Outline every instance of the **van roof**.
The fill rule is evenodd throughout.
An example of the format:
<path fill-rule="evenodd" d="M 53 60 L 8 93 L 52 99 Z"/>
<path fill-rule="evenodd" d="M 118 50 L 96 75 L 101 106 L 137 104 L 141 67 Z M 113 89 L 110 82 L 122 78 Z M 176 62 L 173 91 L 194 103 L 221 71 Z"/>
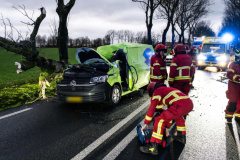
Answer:
<path fill-rule="evenodd" d="M 124 43 L 119 43 L 111 45 L 109 45 L 101 46 L 97 48 L 97 52 L 102 55 L 107 59 L 110 59 L 113 54 L 113 51 L 115 51 L 119 49 L 124 49 L 125 52 L 126 50 L 126 48 L 130 48 L 134 47 L 135 49 L 135 47 L 142 48 L 149 48 L 153 49 L 152 45 L 142 44 L 132 43 L 122 42 Z"/>

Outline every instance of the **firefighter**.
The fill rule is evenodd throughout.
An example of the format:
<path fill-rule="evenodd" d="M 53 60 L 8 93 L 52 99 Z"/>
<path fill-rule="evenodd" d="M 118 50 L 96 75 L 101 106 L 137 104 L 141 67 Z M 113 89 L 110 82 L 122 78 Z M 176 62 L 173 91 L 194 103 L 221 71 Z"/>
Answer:
<path fill-rule="evenodd" d="M 165 54 L 167 50 L 166 49 L 165 45 L 159 44 L 155 47 L 156 53 L 151 57 L 150 66 L 151 64 L 150 73 L 150 78 L 151 82 L 153 82 L 164 83 L 164 82 L 167 78 L 166 64 L 165 61 L 166 56 Z"/>
<path fill-rule="evenodd" d="M 240 51 L 236 46 L 235 51 L 235 59 L 236 61 L 239 60 L 240 55 Z"/>
<path fill-rule="evenodd" d="M 197 61 L 196 58 L 196 53 L 197 49 L 196 46 L 192 46 L 191 45 L 190 50 L 187 54 L 188 55 L 192 58 L 193 68 L 193 73 L 190 84 L 191 88 L 194 88 L 193 83 L 192 85 L 194 78 L 195 72 L 195 68 L 197 64 L 196 61 Z"/>
<path fill-rule="evenodd" d="M 192 59 L 186 54 L 186 50 L 184 45 L 182 44 L 177 44 L 174 49 L 175 53 L 175 57 L 173 58 L 170 66 L 169 81 L 169 86 L 175 88 L 179 89 L 181 91 L 185 94 L 188 95 L 188 94 L 190 90 L 190 84 L 192 76 L 193 76 L 194 70 L 192 62 Z"/>
<path fill-rule="evenodd" d="M 200 44 L 198 49 L 198 53 L 200 53 L 202 49 L 202 44 Z"/>
<path fill-rule="evenodd" d="M 158 146 L 161 145 L 164 132 L 165 132 L 168 138 L 169 134 L 168 129 L 171 125 L 170 121 L 174 120 L 176 122 L 177 130 L 177 135 L 172 138 L 184 144 L 186 143 L 186 132 L 185 121 L 183 117 L 185 115 L 189 113 L 193 108 L 193 104 L 190 98 L 186 95 L 180 91 L 174 88 L 170 87 L 166 87 L 166 85 L 162 83 L 151 82 L 148 86 L 147 90 L 148 90 L 149 95 L 151 98 L 151 103 L 146 115 L 144 123 L 145 123 L 142 128 L 142 130 L 146 129 L 151 122 L 153 117 L 153 115 L 158 105 L 166 105 L 168 108 L 161 113 L 159 117 L 155 117 L 155 119 L 152 136 L 151 137 L 150 144 L 146 146 L 141 146 L 139 150 L 145 153 L 149 153 L 154 155 L 158 155 Z"/>
<path fill-rule="evenodd" d="M 229 80 L 228 83 L 228 90 L 226 91 L 226 95 L 229 100 L 225 111 L 225 117 L 227 120 L 227 122 L 232 122 L 233 115 L 235 116 L 235 120 L 239 121 L 240 119 L 240 60 L 237 61 L 233 62 L 232 62 L 227 70 L 227 76 Z"/>

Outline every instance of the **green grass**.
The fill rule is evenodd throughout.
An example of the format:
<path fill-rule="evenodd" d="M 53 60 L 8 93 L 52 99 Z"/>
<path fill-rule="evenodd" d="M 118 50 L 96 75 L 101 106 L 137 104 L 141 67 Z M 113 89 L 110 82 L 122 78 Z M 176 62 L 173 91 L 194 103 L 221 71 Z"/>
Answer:
<path fill-rule="evenodd" d="M 1 48 L 0 49 L 0 89 L 2 88 L 11 86 L 37 82 L 41 71 L 40 68 L 36 67 L 33 68 L 23 72 L 19 74 L 17 74 L 17 67 L 14 62 L 20 62 L 25 59 L 20 55 L 14 54 L 16 53 L 9 52 Z M 56 60 L 59 60 L 58 49 L 56 48 L 45 48 L 40 50 L 40 56 L 41 56 Z M 74 64 L 78 63 L 75 58 L 76 48 L 70 48 L 69 51 L 69 63 Z"/>
<path fill-rule="evenodd" d="M 39 98 L 40 88 L 38 82 L 41 70 L 37 67 L 30 69 L 19 74 L 15 71 L 18 69 L 14 62 L 20 62 L 25 59 L 20 55 L 14 54 L 16 53 L 9 52 L 1 48 L 0 49 L 0 111 L 16 107 L 34 101 Z M 58 48 L 46 48 L 40 50 L 40 56 L 41 56 L 59 61 Z M 56 80 L 47 79 L 51 84 L 51 86 L 46 88 L 46 96 L 51 96 L 56 94 Z M 76 48 L 69 48 L 69 62 L 72 64 L 76 64 L 78 63 L 75 57 Z"/>

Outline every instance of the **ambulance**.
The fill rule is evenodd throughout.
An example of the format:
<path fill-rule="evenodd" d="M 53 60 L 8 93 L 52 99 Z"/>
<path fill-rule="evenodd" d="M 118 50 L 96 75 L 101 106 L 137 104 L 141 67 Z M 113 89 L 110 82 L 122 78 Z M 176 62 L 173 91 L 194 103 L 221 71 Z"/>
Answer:
<path fill-rule="evenodd" d="M 202 42 L 202 49 L 198 55 L 197 58 L 197 65 L 199 69 L 204 69 L 207 67 L 216 67 L 219 69 L 225 69 L 228 67 L 229 63 L 235 60 L 235 56 L 232 54 L 231 50 L 230 41 L 223 37 L 206 37 Z"/>
<path fill-rule="evenodd" d="M 198 52 L 199 47 L 202 43 L 202 39 L 203 41 L 204 37 L 194 37 L 194 40 L 191 44 L 191 46 L 196 46 L 197 50 L 197 54 Z"/>
<path fill-rule="evenodd" d="M 97 50 L 89 48 L 81 48 L 77 49 L 76 54 L 76 58 L 79 64 L 70 65 L 63 73 L 63 78 L 61 82 L 57 83 L 57 94 L 59 99 L 66 102 L 73 103 L 99 103 L 106 102 L 110 106 L 114 106 L 118 104 L 122 96 L 126 95 L 135 91 L 142 89 L 148 85 L 150 80 L 150 61 L 151 57 L 154 53 L 154 49 L 151 45 L 130 43 L 118 43 L 118 44 L 102 46 L 98 47 Z"/>

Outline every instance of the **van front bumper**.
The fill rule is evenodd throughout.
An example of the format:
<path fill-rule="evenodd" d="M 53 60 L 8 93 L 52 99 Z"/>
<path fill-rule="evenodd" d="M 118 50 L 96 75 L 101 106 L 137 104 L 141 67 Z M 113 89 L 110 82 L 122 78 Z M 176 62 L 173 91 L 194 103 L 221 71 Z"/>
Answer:
<path fill-rule="evenodd" d="M 87 84 L 72 86 L 68 84 L 56 84 L 57 88 L 57 95 L 59 99 L 59 100 L 71 103 L 100 103 L 105 102 L 109 100 L 109 96 L 111 91 L 111 86 L 108 84 L 110 83 L 104 82 L 106 83 L 96 84 Z"/>
<path fill-rule="evenodd" d="M 227 61 L 219 61 L 221 62 L 215 61 L 206 61 L 198 60 L 197 62 L 197 66 L 200 67 L 202 66 L 207 67 L 220 67 L 224 68 L 227 67 L 227 66 L 229 62 Z"/>

